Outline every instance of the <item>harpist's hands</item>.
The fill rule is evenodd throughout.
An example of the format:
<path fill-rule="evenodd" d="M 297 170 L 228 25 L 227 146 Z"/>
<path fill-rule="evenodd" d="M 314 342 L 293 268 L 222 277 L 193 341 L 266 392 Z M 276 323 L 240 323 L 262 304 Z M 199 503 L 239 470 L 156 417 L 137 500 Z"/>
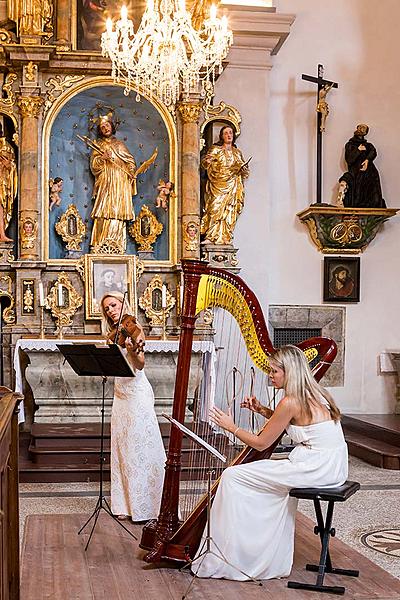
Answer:
<path fill-rule="evenodd" d="M 213 407 L 210 411 L 211 422 L 213 422 L 222 428 L 228 431 L 232 432 L 237 428 L 231 416 L 225 413 L 217 407 Z"/>
<path fill-rule="evenodd" d="M 245 397 L 245 398 L 241 404 L 241 408 L 246 408 L 252 411 L 253 412 L 259 413 L 262 408 L 261 404 L 255 396 L 250 396 L 252 397 Z"/>

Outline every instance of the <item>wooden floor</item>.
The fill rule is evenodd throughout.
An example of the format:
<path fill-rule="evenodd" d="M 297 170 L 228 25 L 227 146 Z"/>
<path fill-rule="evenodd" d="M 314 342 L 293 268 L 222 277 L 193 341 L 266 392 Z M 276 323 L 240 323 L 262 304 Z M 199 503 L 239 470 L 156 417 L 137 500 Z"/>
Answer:
<path fill-rule="evenodd" d="M 102 513 L 87 552 L 83 551 L 88 535 L 78 536 L 77 532 L 85 521 L 85 515 L 32 515 L 27 517 L 22 555 L 21 600 L 180 600 L 191 580 L 191 575 L 166 566 L 162 568 L 147 565 L 141 560 L 144 553 L 126 532 L 106 514 Z M 346 600 L 400 600 L 400 581 L 387 573 L 334 537 L 330 546 L 334 566 L 360 570 L 360 578 L 327 575 L 325 580 L 326 584 L 346 586 Z M 287 579 L 265 581 L 262 588 L 250 582 L 243 583 L 220 580 L 196 580 L 187 600 L 232 600 L 238 598 L 245 600 L 327 600 L 336 596 L 286 588 Z M 305 562 L 315 562 L 319 556 L 318 539 L 312 532 L 313 526 L 305 516 L 299 514 L 296 532 L 296 549 L 294 566 L 290 579 L 299 581 L 314 582 L 315 574 L 304 570 Z M 130 525 L 131 530 L 139 536 L 142 528 L 138 525 Z"/>

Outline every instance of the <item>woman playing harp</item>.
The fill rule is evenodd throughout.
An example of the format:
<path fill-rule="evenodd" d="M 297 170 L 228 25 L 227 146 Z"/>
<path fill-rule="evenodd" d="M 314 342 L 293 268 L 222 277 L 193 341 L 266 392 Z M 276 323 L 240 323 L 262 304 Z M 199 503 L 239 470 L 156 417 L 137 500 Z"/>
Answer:
<path fill-rule="evenodd" d="M 284 346 L 271 355 L 272 381 L 274 387 L 285 390 L 285 396 L 279 403 L 273 414 L 254 398 L 246 398 L 243 404 L 249 409 L 272 417 L 258 436 L 243 430 L 235 424 L 231 416 L 216 408 L 212 412 L 212 420 L 220 427 L 232 433 L 242 442 L 258 450 L 263 450 L 268 447 L 286 430 L 297 445 L 287 459 L 277 460 L 267 459 L 227 468 L 222 475 L 211 511 L 211 525 L 212 539 L 224 555 L 228 563 L 211 552 L 191 565 L 196 576 L 245 580 L 239 569 L 256 579 L 267 579 L 289 576 L 293 560 L 295 518 L 297 499 L 289 497 L 289 489 L 296 487 L 331 487 L 343 484 L 347 478 L 348 463 L 347 448 L 340 423 L 340 412 L 330 394 L 314 380 L 303 351 L 294 346 Z"/>
<path fill-rule="evenodd" d="M 255 295 L 239 277 L 225 270 L 212 267 L 201 261 L 182 261 L 184 276 L 184 299 L 181 317 L 181 331 L 172 416 L 181 423 L 190 423 L 192 430 L 214 446 L 234 464 L 242 464 L 268 458 L 279 441 L 283 427 L 266 451 L 260 452 L 242 442 L 231 433 L 226 436 L 221 434 L 222 429 L 208 422 L 209 407 L 213 404 L 226 411 L 230 406 L 235 419 L 236 426 L 255 425 L 250 418 L 254 413 L 245 408 L 241 411 L 242 390 L 248 390 L 246 396 L 260 396 L 269 389 L 268 375 L 270 370 L 270 357 L 275 350 L 271 342 L 261 308 Z M 187 448 L 183 447 L 181 434 L 175 427 L 171 430 L 162 501 L 158 520 L 144 527 L 140 544 L 148 552 L 145 557 L 146 562 L 158 562 L 164 559 L 182 561 L 193 559 L 198 549 L 206 521 L 207 509 L 207 495 L 200 499 L 199 490 L 204 489 L 208 459 L 199 457 L 197 449 L 187 466 Z M 213 342 L 207 337 L 202 343 L 213 344 L 212 362 L 216 370 L 210 381 L 209 390 L 213 390 L 213 401 L 209 401 L 208 395 L 202 393 L 203 385 L 197 386 L 200 391 L 198 399 L 206 398 L 207 410 L 199 409 L 199 401 L 194 404 L 198 407 L 193 414 L 187 401 L 190 396 L 190 382 L 196 350 L 193 344 L 196 321 L 202 311 L 215 310 L 213 317 Z M 313 374 L 317 380 L 326 372 L 336 355 L 336 343 L 329 338 L 317 337 L 300 343 L 299 347 L 313 363 Z M 181 485 L 182 479 L 191 480 L 190 494 L 187 480 Z M 213 496 L 218 486 L 217 480 L 212 489 Z M 179 519 L 179 509 L 185 520 Z M 208 370 L 202 368 L 203 376 Z M 256 370 L 249 369 L 251 364 Z"/>

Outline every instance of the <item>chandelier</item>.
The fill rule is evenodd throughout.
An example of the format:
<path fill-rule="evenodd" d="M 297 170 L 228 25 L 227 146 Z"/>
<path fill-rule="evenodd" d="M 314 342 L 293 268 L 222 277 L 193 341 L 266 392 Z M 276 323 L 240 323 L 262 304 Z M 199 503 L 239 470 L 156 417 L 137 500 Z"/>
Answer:
<path fill-rule="evenodd" d="M 112 77 L 117 82 L 122 82 L 125 86 L 124 92 L 127 96 L 132 89 L 136 89 L 138 100 L 141 92 L 151 97 L 155 96 L 169 108 L 173 108 L 182 93 L 183 99 L 187 100 L 191 92 L 200 92 L 203 96 L 214 84 L 215 76 L 222 71 L 222 62 L 227 55 L 233 39 L 226 17 L 217 18 L 215 6 L 211 6 L 209 18 L 205 19 L 199 31 L 193 27 L 191 17 L 185 6 L 185 0 L 147 0 L 147 6 L 138 29 L 135 34 L 133 23 L 129 18 L 126 6 L 121 7 L 121 18 L 114 24 L 111 19 L 107 19 L 106 28 L 101 41 L 103 55 L 110 57 L 112 64 Z"/>

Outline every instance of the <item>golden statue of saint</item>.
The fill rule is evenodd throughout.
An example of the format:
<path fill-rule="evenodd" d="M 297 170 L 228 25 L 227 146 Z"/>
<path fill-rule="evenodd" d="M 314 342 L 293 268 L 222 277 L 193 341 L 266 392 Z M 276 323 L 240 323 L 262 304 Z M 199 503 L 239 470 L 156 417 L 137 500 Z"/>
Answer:
<path fill-rule="evenodd" d="M 132 197 L 137 194 L 136 183 L 136 161 L 124 143 L 114 136 L 115 126 L 110 115 L 100 118 L 98 126 L 98 137 L 91 147 L 94 147 L 90 160 L 90 167 L 95 179 L 93 191 L 94 205 L 91 215 L 94 221 L 91 237 L 91 246 L 96 247 L 110 240 L 117 243 L 125 253 L 126 247 L 126 222 L 135 219 Z"/>
<path fill-rule="evenodd" d="M 232 240 L 235 226 L 239 215 L 242 211 L 244 203 L 244 190 L 243 179 L 248 177 L 249 171 L 241 152 L 234 143 L 235 139 L 233 128 L 225 125 L 220 132 L 218 142 L 212 146 L 202 161 L 202 166 L 206 169 L 208 177 L 205 193 L 205 206 L 201 224 L 201 233 L 206 237 L 203 243 L 222 244 L 229 244 Z"/>
<path fill-rule="evenodd" d="M 53 12 L 53 4 L 52 0 L 8 0 L 8 18 L 17 23 L 17 35 L 44 35 L 51 24 Z"/>
<path fill-rule="evenodd" d="M 14 150 L 3 134 L 3 130 L 0 124 L 0 241 L 13 241 L 5 233 L 10 221 L 12 213 L 13 203 L 17 193 L 18 181 L 17 169 Z"/>

